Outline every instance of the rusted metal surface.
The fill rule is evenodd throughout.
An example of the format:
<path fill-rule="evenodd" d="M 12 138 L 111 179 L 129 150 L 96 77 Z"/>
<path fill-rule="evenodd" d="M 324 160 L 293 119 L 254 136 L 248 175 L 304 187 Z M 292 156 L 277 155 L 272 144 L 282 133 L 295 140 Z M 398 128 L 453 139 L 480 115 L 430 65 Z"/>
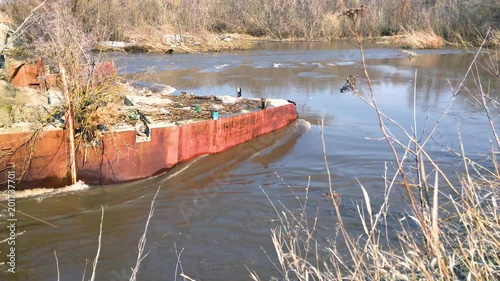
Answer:
<path fill-rule="evenodd" d="M 55 86 L 57 82 L 57 75 L 53 74 L 47 74 L 45 71 L 45 66 L 43 61 L 40 57 L 36 60 L 36 64 L 18 64 L 8 65 L 8 70 L 9 80 L 11 84 L 17 87 L 29 87 L 37 89 L 46 90 L 47 88 Z"/>
<path fill-rule="evenodd" d="M 218 153 L 259 136 L 285 127 L 295 121 L 298 117 L 296 109 L 293 103 L 281 106 L 216 120 L 208 120 L 181 126 L 151 127 L 151 137 L 149 141 L 137 142 L 135 130 L 117 132 L 107 135 L 97 148 L 78 146 L 77 151 L 77 160 L 78 178 L 89 184 L 108 184 L 142 179 L 165 172 L 176 164 L 190 160 L 200 155 Z M 16 162 L 16 170 L 25 170 L 19 188 L 48 187 L 61 187 L 67 184 L 69 179 L 68 164 L 68 142 L 63 130 L 55 130 L 40 133 L 35 139 L 31 150 L 29 145 L 22 145 L 30 139 L 31 133 L 11 134 L 0 134 L 0 148 L 21 147 L 9 155 L 4 152 L 4 157 L 0 157 L 0 170 L 10 162 Z M 0 182 L 4 182 L 7 174 L 3 172 L 0 175 Z M 25 161 L 30 154 L 32 161 Z"/>
<path fill-rule="evenodd" d="M 36 65 L 31 65 L 21 64 L 19 65 L 9 65 L 8 69 L 9 75 L 9 79 L 11 84 L 18 87 L 39 87 L 40 82 L 37 78 L 38 68 Z"/>
<path fill-rule="evenodd" d="M 32 133 L 18 133 L 0 134 L 0 170 L 0 183 L 4 183 L 7 179 L 7 171 L 3 169 L 10 163 L 14 163 L 16 179 L 21 179 L 21 183 L 16 186 L 16 189 L 21 189 L 42 187 L 61 187 L 67 185 L 68 174 L 67 165 L 67 145 L 64 140 L 67 139 L 64 134 L 64 130 L 51 130 L 36 134 L 36 138 Z M 7 184 L 0 184 L 0 189 L 4 190 Z"/>
<path fill-rule="evenodd" d="M 29 87 L 37 89 L 45 90 L 51 87 L 57 86 L 58 75 L 46 73 L 44 62 L 42 58 L 37 58 L 36 63 L 34 64 L 16 64 L 8 65 L 9 82 L 16 87 Z M 112 62 L 104 62 L 94 66 L 93 71 L 94 79 L 98 82 L 110 77 L 116 75 L 116 68 Z"/>

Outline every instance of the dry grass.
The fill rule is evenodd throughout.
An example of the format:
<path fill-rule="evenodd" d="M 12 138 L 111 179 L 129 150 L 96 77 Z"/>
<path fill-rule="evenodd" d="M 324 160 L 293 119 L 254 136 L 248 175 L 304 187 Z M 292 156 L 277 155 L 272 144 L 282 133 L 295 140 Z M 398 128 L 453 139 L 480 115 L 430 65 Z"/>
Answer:
<path fill-rule="evenodd" d="M 494 47 L 492 46 L 496 47 L 500 46 L 500 30 L 493 30 L 488 40 L 488 45 Z"/>
<path fill-rule="evenodd" d="M 201 51 L 208 52 L 232 51 L 237 50 L 248 50 L 253 48 L 253 43 L 250 41 L 239 35 L 231 34 L 227 34 L 219 35 L 217 34 L 207 33 L 199 37 L 200 41 Z"/>
<path fill-rule="evenodd" d="M 427 31 L 417 31 L 411 30 L 409 31 L 403 31 L 403 34 L 394 37 L 390 40 L 390 44 L 401 48 L 412 49 L 439 49 L 443 47 L 445 43 L 444 39 L 431 30 Z"/>
<path fill-rule="evenodd" d="M 182 34 L 169 26 L 163 27 L 138 27 L 131 30 L 126 33 L 127 38 L 131 42 L 124 47 L 112 47 L 99 44 L 96 49 L 100 51 L 123 51 L 132 52 L 136 51 L 154 53 L 186 53 L 231 51 L 238 50 L 248 50 L 253 48 L 253 42 L 249 39 L 250 37 L 237 34 L 218 34 L 210 32 L 199 32 L 195 34 Z"/>
<path fill-rule="evenodd" d="M 71 90 L 71 95 L 74 109 L 77 134 L 81 141 L 95 145 L 103 138 L 105 132 L 109 132 L 113 130 L 113 125 L 117 123 L 119 116 L 117 108 L 123 101 L 123 85 L 119 83 L 117 76 L 111 76 L 94 84 L 90 83 L 81 83 L 82 81 L 76 83 Z"/>
<path fill-rule="evenodd" d="M 2 11 L 0 11 L 0 22 L 7 24 L 14 24 L 14 20 L 9 15 Z"/>
<path fill-rule="evenodd" d="M 145 27 L 136 27 L 126 32 L 126 37 L 134 43 L 128 51 L 132 51 L 136 50 L 157 53 L 166 53 L 173 47 L 173 43 L 168 41 L 165 35 L 172 29 L 167 26 L 162 27 L 148 26 Z"/>

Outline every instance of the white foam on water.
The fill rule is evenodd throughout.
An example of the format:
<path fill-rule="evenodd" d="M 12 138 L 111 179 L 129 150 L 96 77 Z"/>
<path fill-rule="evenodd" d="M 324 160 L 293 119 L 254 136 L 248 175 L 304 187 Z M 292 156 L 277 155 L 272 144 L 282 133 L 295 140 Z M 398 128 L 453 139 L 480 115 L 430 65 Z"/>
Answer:
<path fill-rule="evenodd" d="M 310 130 L 311 126 L 311 123 L 308 121 L 303 119 L 299 119 L 297 122 L 297 126 L 298 128 L 302 128 L 304 131 L 304 133 Z"/>
<path fill-rule="evenodd" d="M 216 65 L 215 68 L 218 69 L 218 70 L 226 67 L 230 65 L 228 64 L 222 64 L 220 65 Z"/>
<path fill-rule="evenodd" d="M 14 195 L 16 199 L 25 198 L 36 198 L 39 202 L 46 198 L 61 194 L 77 192 L 84 191 L 90 189 L 91 187 L 82 181 L 79 181 L 73 185 L 68 186 L 60 188 L 39 188 L 29 189 L 18 191 Z M 162 179 L 162 183 L 180 174 L 190 167 L 191 165 L 195 163 L 199 160 L 207 156 L 208 155 L 202 155 L 196 158 L 189 162 L 183 167 L 177 171 L 170 174 Z M 0 202 L 4 202 L 8 200 L 8 195 L 6 191 L 0 193 Z M 163 174 L 151 177 L 143 180 L 146 180 L 157 177 L 164 176 Z M 136 181 L 140 182 L 141 180 Z"/>
<path fill-rule="evenodd" d="M 60 188 L 38 188 L 16 191 L 14 195 L 16 199 L 23 198 L 42 197 L 52 196 L 58 194 L 73 192 L 85 190 L 89 189 L 90 187 L 82 181 L 78 181 L 78 182 L 72 185 Z M 7 201 L 7 192 L 5 191 L 0 194 L 0 201 Z"/>
<path fill-rule="evenodd" d="M 344 66 L 353 65 L 356 63 L 352 61 L 344 61 L 342 62 L 337 62 L 337 65 Z"/>

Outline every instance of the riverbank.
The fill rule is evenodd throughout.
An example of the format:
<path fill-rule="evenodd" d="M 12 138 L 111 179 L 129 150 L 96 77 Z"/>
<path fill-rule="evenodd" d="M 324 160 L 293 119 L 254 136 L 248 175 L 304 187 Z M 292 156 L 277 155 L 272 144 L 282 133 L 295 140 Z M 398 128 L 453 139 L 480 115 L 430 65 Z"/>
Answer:
<path fill-rule="evenodd" d="M 201 35 L 180 34 L 152 35 L 135 37 L 129 41 L 104 41 L 100 42 L 95 46 L 94 50 L 101 52 L 115 51 L 130 52 L 161 53 L 171 54 L 178 53 L 189 53 L 212 52 L 243 50 L 248 50 L 258 48 L 260 42 L 270 41 L 277 42 L 319 42 L 352 41 L 357 39 L 351 38 L 339 38 L 334 40 L 320 39 L 296 38 L 288 38 L 280 39 L 267 36 L 256 37 L 245 34 L 210 33 L 206 33 Z M 376 42 L 391 47 L 406 49 L 440 49 L 448 46 L 468 48 L 474 44 L 465 41 L 455 42 L 448 41 L 442 36 L 429 29 L 430 30 L 404 30 L 398 34 L 389 36 L 384 36 L 368 37 L 363 39 Z M 489 34 L 488 38 L 485 43 L 485 47 L 493 47 L 500 46 L 500 30 L 492 30 Z"/>
<path fill-rule="evenodd" d="M 94 50 L 99 52 L 114 51 L 134 52 L 161 53 L 169 54 L 178 53 L 220 52 L 223 51 L 246 50 L 255 48 L 255 38 L 244 34 L 231 34 L 223 33 L 219 34 L 213 33 L 207 33 L 194 35 L 188 34 L 149 34 L 137 33 L 129 38 L 128 41 L 102 41 L 96 44 Z"/>

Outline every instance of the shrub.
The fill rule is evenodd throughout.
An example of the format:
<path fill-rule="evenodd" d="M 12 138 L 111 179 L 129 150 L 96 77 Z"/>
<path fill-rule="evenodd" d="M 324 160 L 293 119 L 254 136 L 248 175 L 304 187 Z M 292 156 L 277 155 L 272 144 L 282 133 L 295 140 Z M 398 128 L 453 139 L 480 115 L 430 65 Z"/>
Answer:
<path fill-rule="evenodd" d="M 329 40 L 334 40 L 343 37 L 342 24 L 342 22 L 338 15 L 337 15 L 333 13 L 328 13 L 323 16 L 321 23 L 322 29 L 322 36 Z"/>
<path fill-rule="evenodd" d="M 109 64 L 102 64 L 99 55 L 91 51 L 98 40 L 93 33 L 84 32 L 84 28 L 78 18 L 74 17 L 71 7 L 64 1 L 55 1 L 46 3 L 38 11 L 36 16 L 29 18 L 29 25 L 24 34 L 34 42 L 26 47 L 27 53 L 33 57 L 42 57 L 52 70 L 59 70 L 60 65 L 66 69 L 66 81 L 73 109 L 78 135 L 81 141 L 94 143 L 100 139 L 103 128 L 112 129 L 111 125 L 116 122 L 117 114 L 115 108 L 116 104 L 122 102 L 121 88 L 113 66 Z"/>

